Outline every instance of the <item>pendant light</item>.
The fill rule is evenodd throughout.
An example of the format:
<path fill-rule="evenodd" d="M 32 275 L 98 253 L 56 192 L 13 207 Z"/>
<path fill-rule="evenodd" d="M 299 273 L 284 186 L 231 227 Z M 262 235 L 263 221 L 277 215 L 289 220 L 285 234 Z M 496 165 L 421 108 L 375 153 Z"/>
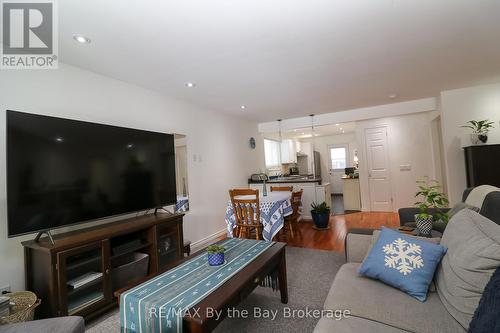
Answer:
<path fill-rule="evenodd" d="M 282 132 L 281 123 L 282 119 L 278 119 L 277 122 L 278 120 L 279 132 L 279 142 L 282 143 Z"/>
<path fill-rule="evenodd" d="M 311 158 L 312 160 L 312 165 L 313 177 L 315 178 L 317 177 L 316 172 L 315 150 L 315 142 L 314 123 L 314 114 L 310 114 L 311 124 L 312 143 L 312 154 Z"/>

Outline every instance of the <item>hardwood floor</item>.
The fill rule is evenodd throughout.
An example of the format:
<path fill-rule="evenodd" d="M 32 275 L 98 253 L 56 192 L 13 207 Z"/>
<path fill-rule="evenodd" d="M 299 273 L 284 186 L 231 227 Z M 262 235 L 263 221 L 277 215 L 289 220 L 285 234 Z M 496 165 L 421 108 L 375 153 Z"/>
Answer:
<path fill-rule="evenodd" d="M 399 218 L 397 213 L 375 212 L 361 212 L 344 215 L 335 215 L 330 218 L 330 229 L 324 231 L 314 230 L 312 221 L 303 221 L 299 223 L 302 238 L 298 237 L 293 238 L 288 235 L 286 241 L 289 246 L 336 251 L 344 252 L 344 242 L 348 229 L 353 228 L 371 228 L 376 229 L 382 226 L 391 227 L 399 227 Z"/>

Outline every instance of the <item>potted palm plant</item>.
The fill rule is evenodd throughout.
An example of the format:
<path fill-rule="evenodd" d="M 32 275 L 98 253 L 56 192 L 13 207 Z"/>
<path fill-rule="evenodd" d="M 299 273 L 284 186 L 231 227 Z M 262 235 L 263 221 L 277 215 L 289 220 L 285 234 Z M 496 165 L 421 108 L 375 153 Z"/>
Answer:
<path fill-rule="evenodd" d="M 414 204 L 419 208 L 420 213 L 415 215 L 415 219 L 416 225 L 419 235 L 425 236 L 429 236 L 431 233 L 433 222 L 433 215 L 429 213 L 431 209 L 435 209 L 435 216 L 440 220 L 447 223 L 449 218 L 447 213 L 440 210 L 448 206 L 448 200 L 446 195 L 441 192 L 441 186 L 439 182 L 435 180 L 429 180 L 427 177 L 423 180 L 416 181 L 419 189 L 415 196 L 422 199 Z"/>
<path fill-rule="evenodd" d="M 494 128 L 492 121 L 486 120 L 471 120 L 461 127 L 472 129 L 471 140 L 472 144 L 486 143 L 488 139 L 488 133 L 490 129 Z"/>
<path fill-rule="evenodd" d="M 207 250 L 208 254 L 208 262 L 210 266 L 218 266 L 223 264 L 225 260 L 224 256 L 225 250 L 223 246 L 215 244 L 208 246 Z"/>
<path fill-rule="evenodd" d="M 325 201 L 319 204 L 313 202 L 311 205 L 312 208 L 311 213 L 315 227 L 318 229 L 328 229 L 329 220 L 330 214 L 330 208 Z"/>

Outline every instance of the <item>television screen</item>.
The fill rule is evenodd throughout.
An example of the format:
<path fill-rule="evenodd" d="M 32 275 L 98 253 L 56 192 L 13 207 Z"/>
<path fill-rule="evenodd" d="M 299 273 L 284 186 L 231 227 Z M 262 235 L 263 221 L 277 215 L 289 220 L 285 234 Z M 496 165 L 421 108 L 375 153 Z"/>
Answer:
<path fill-rule="evenodd" d="M 32 114 L 7 110 L 7 184 L 8 236 L 13 236 L 56 228 L 73 224 L 172 204 L 176 203 L 176 189 L 174 139 L 173 135 Z"/>

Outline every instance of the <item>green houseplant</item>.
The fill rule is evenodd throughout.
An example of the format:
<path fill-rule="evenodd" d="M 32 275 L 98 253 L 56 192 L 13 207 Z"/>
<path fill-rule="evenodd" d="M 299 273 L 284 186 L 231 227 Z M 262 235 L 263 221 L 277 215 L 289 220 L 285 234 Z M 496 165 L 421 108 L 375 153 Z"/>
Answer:
<path fill-rule="evenodd" d="M 419 213 L 415 215 L 415 221 L 419 234 L 426 236 L 430 235 L 432 229 L 433 215 L 429 213 L 431 209 L 435 209 L 435 216 L 440 220 L 447 223 L 449 218 L 447 213 L 444 212 L 440 209 L 447 207 L 449 202 L 445 194 L 442 193 L 440 183 L 435 180 L 430 180 L 427 176 L 425 179 L 416 181 L 419 191 L 414 196 L 422 200 L 415 203 L 416 207 L 419 208 Z"/>
<path fill-rule="evenodd" d="M 208 254 L 208 262 L 210 266 L 218 266 L 223 264 L 225 257 L 224 259 L 225 248 L 220 245 L 215 244 L 208 246 L 207 250 Z"/>
<path fill-rule="evenodd" d="M 488 133 L 490 129 L 494 128 L 492 121 L 486 120 L 471 120 L 461 127 L 472 129 L 471 137 L 471 141 L 473 144 L 486 143 L 488 139 Z"/>
<path fill-rule="evenodd" d="M 330 208 L 325 201 L 319 204 L 313 202 L 311 205 L 312 210 L 311 211 L 312 218 L 316 228 L 319 229 L 326 229 L 328 228 L 330 213 Z"/>

